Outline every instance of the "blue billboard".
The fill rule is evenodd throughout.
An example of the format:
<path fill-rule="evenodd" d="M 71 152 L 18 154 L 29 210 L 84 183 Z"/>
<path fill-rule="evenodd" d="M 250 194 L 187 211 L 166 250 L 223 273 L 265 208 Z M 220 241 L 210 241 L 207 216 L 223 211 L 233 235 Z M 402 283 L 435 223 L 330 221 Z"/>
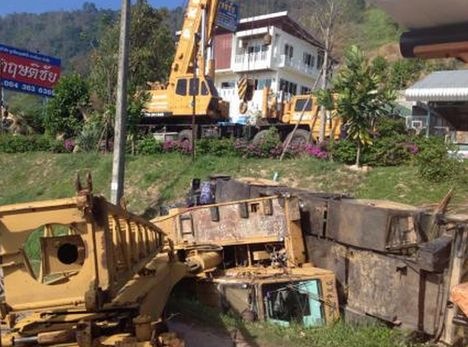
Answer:
<path fill-rule="evenodd" d="M 239 4 L 228 0 L 220 0 L 219 4 L 216 24 L 220 27 L 232 32 L 236 32 L 240 17 L 240 8 Z"/>

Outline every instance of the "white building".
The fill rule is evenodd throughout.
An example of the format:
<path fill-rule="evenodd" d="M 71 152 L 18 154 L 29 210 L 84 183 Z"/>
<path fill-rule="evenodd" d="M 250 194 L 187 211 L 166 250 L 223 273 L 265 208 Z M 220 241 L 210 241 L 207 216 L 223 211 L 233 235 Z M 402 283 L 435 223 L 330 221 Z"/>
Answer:
<path fill-rule="evenodd" d="M 255 115 L 262 110 L 263 88 L 270 85 L 272 92 L 277 94 L 282 90 L 288 95 L 304 94 L 310 92 L 319 76 L 323 61 L 323 47 L 316 39 L 289 16 L 287 11 L 271 14 L 241 19 L 237 32 L 232 33 L 219 30 L 215 37 L 215 55 L 216 63 L 215 84 L 221 97 L 230 103 L 230 113 L 233 122 L 244 122 L 247 117 L 239 112 L 240 101 L 237 92 L 237 82 L 241 77 L 245 76 L 256 81 L 256 89 L 253 100 L 249 104 L 248 116 Z"/>

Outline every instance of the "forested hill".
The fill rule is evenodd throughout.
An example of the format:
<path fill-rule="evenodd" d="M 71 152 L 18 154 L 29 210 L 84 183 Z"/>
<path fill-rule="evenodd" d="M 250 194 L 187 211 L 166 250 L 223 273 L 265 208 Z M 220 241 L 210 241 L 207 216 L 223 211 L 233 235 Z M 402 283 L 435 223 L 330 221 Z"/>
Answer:
<path fill-rule="evenodd" d="M 65 12 L 61 11 L 38 14 L 19 13 L 0 17 L 0 43 L 60 57 L 62 58 L 64 67 L 67 71 L 75 70 L 85 74 L 89 73 L 89 56 L 99 43 L 101 36 L 110 25 L 118 19 L 118 11 L 98 9 L 93 3 L 89 2 L 84 4 L 81 10 Z M 395 41 L 398 33 L 398 27 L 381 11 L 367 6 L 365 0 L 345 0 L 351 3 L 351 10 L 346 19 L 346 23 L 340 30 L 347 35 L 340 35 L 338 45 L 343 47 L 353 43 L 361 44 L 364 49 L 372 50 L 386 43 Z M 315 12 L 314 0 L 241 0 L 242 16 L 248 16 L 288 10 L 293 17 L 308 27 Z M 165 24 L 171 32 L 179 31 L 183 18 L 183 8 L 178 8 L 171 10 L 161 9 L 166 12 L 163 17 L 167 19 Z"/>
<path fill-rule="evenodd" d="M 62 59 L 63 66 L 67 71 L 74 70 L 85 74 L 89 72 L 89 55 L 98 44 L 99 40 L 108 27 L 120 17 L 118 11 L 97 8 L 93 3 L 89 2 L 83 5 L 82 9 L 73 11 L 57 11 L 40 14 L 18 13 L 4 16 L 0 16 L 0 43 L 41 53 L 56 56 Z M 168 11 L 166 17 L 168 27 L 173 32 L 181 25 L 184 11 L 180 8 Z"/>

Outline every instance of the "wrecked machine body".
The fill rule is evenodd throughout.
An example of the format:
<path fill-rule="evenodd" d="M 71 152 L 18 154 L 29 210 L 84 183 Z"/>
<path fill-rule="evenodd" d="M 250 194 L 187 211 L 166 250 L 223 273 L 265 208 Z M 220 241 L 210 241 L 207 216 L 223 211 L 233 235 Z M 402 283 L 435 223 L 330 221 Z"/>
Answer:
<path fill-rule="evenodd" d="M 101 197 L 93 196 L 89 190 L 81 190 L 76 197 L 65 199 L 0 207 L 0 251 L 4 285 L 4 296 L 1 306 L 2 324 L 1 346 L 54 345 L 79 346 L 147 346 L 164 345 L 177 337 L 164 332 L 164 327 L 160 319 L 168 297 L 174 285 L 181 279 L 191 273 L 187 264 L 177 261 L 170 243 L 162 231 L 147 221 L 129 213 L 123 208 L 111 204 Z"/>
<path fill-rule="evenodd" d="M 306 293 L 311 298 L 318 299 L 326 321 L 330 316 L 325 310 L 334 311 L 339 303 L 327 288 L 329 281 L 336 281 L 340 310 L 346 320 L 369 319 L 418 332 L 451 345 L 461 341 L 467 344 L 467 312 L 462 311 L 462 299 L 456 306 L 456 297 L 462 297 L 463 283 L 468 281 L 468 216 L 450 216 L 442 209 L 435 213 L 408 205 L 385 201 L 359 200 L 342 195 L 318 193 L 278 186 L 275 182 L 261 182 L 252 179 L 239 181 L 218 175 L 211 180 L 213 204 L 171 211 L 169 216 L 159 218 L 155 223 L 175 240 L 175 247 L 182 251 L 191 245 L 210 242 L 224 247 L 224 269 L 198 281 L 200 298 L 204 301 L 223 305 L 242 315 L 253 316 L 286 325 L 293 320 L 311 321 L 307 315 L 289 315 L 289 319 L 278 319 L 281 315 L 273 309 L 282 305 L 270 298 L 277 288 L 272 282 L 279 280 L 273 271 L 283 271 L 284 283 L 290 281 L 292 275 L 306 271 L 309 279 L 318 283 L 319 290 Z M 266 286 L 260 286 L 266 273 L 273 274 Z M 299 298 L 304 293 L 298 284 L 295 292 Z M 284 258 L 283 264 L 277 259 L 280 248 Z M 275 225 L 272 217 L 279 217 Z M 192 197 L 190 201 L 197 201 L 198 197 Z M 328 274 L 326 279 L 319 274 Z"/>
<path fill-rule="evenodd" d="M 242 200 L 211 205 L 170 210 L 169 215 L 152 220 L 154 224 L 170 236 L 181 259 L 190 256 L 194 258 L 196 252 L 208 244 L 216 250 L 222 250 L 222 263 L 209 272 L 197 277 L 195 284 L 197 297 L 203 303 L 237 314 L 250 321 L 263 320 L 286 326 L 294 322 L 310 327 L 320 326 L 332 323 L 339 319 L 339 310 L 335 274 L 331 271 L 317 268 L 307 262 L 300 217 L 299 202 L 297 198 L 287 195 L 281 195 Z"/>

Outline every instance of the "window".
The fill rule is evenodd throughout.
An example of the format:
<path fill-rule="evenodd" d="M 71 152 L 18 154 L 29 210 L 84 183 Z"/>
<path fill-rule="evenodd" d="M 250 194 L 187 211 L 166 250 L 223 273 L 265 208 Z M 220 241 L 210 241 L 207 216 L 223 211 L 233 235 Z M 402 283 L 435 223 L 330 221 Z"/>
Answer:
<path fill-rule="evenodd" d="M 199 85 L 200 83 L 199 78 L 192 78 L 191 80 L 190 78 L 189 95 L 193 96 L 195 95 L 199 95 Z"/>
<path fill-rule="evenodd" d="M 310 88 L 303 86 L 301 88 L 301 95 L 310 94 L 311 92 L 311 88 Z"/>
<path fill-rule="evenodd" d="M 280 82 L 280 90 L 290 94 L 295 95 L 297 94 L 297 84 L 286 80 L 281 79 Z"/>
<path fill-rule="evenodd" d="M 323 65 L 324 61 L 324 51 L 319 51 L 319 53 L 317 59 L 317 69 L 321 69 Z"/>
<path fill-rule="evenodd" d="M 313 99 L 306 98 L 302 98 L 304 99 L 299 99 L 296 101 L 295 108 L 294 112 L 302 112 L 304 109 L 305 106 L 305 111 L 308 112 L 312 111 L 312 105 L 313 107 L 312 100 Z M 308 101 L 309 100 L 311 101 Z"/>
<path fill-rule="evenodd" d="M 209 93 L 209 92 L 205 82 L 201 82 L 201 94 L 205 96 L 210 94 Z"/>
<path fill-rule="evenodd" d="M 176 94 L 179 95 L 183 96 L 187 95 L 187 80 L 185 79 L 179 79 L 177 82 L 176 90 Z"/>
<path fill-rule="evenodd" d="M 289 45 L 290 44 L 285 44 L 285 48 L 284 52 L 285 56 L 289 58 L 290 59 L 292 59 L 294 55 L 294 50 L 293 46 Z"/>
<path fill-rule="evenodd" d="M 304 65 L 310 68 L 314 67 L 315 65 L 315 58 L 312 54 L 304 52 L 303 59 L 303 61 Z"/>
<path fill-rule="evenodd" d="M 225 81 L 227 82 L 222 82 L 221 85 L 221 89 L 234 89 L 235 87 L 235 81 Z"/>
<path fill-rule="evenodd" d="M 272 80 L 270 79 L 258 79 L 256 80 L 255 81 L 255 89 L 258 90 L 262 90 L 266 88 L 267 87 L 271 88 L 272 82 Z"/>

